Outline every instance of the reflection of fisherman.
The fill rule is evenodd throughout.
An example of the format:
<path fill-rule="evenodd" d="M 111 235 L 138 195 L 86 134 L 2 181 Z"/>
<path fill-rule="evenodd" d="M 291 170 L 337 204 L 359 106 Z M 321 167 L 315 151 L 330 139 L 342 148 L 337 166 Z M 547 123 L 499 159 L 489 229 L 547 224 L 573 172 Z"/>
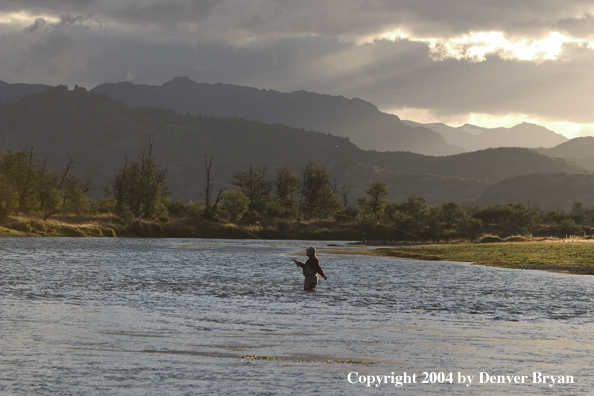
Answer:
<path fill-rule="evenodd" d="M 316 251 L 314 247 L 309 247 L 306 249 L 306 253 L 309 258 L 305 264 L 297 260 L 293 260 L 297 266 L 303 268 L 303 274 L 305 277 L 304 286 L 304 290 L 308 290 L 315 291 L 318 283 L 318 278 L 317 274 L 320 274 L 327 281 L 327 277 L 321 267 L 318 259 L 316 256 Z"/>

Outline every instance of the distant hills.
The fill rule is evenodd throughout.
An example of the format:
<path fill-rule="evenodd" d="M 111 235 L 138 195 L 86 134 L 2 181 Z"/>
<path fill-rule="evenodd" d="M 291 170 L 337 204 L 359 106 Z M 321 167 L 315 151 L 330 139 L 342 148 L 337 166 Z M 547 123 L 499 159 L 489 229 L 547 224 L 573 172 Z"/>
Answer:
<path fill-rule="evenodd" d="M 93 88 L 91 92 L 105 94 L 124 103 L 130 107 L 155 107 L 174 110 L 178 113 L 219 117 L 234 117 L 269 123 L 274 123 L 346 137 L 360 148 L 366 150 L 389 151 L 407 151 L 429 155 L 440 156 L 500 147 L 551 148 L 569 140 L 565 137 L 538 125 L 525 123 L 509 128 L 484 128 L 467 124 L 460 127 L 451 127 L 441 123 L 422 124 L 414 121 L 400 120 L 397 116 L 380 112 L 373 104 L 356 98 L 352 99 L 303 91 L 287 93 L 228 84 L 208 84 L 195 82 L 185 77 L 177 77 L 159 86 L 134 84 L 130 82 L 106 83 Z M 28 94 L 41 92 L 50 86 L 39 84 L 9 84 L 0 81 L 0 101 L 13 102 Z"/>
<path fill-rule="evenodd" d="M 549 148 L 567 142 L 569 139 L 544 127 L 524 122 L 509 128 L 485 128 L 473 125 L 467 124 L 460 127 L 451 127 L 441 123 L 435 123 L 423 124 L 412 121 L 404 120 L 403 122 L 414 127 L 422 127 L 430 129 L 443 135 L 447 143 L 464 148 L 465 151 L 476 151 L 490 148 L 507 147 L 517 147 L 536 148 L 540 147 Z"/>
<path fill-rule="evenodd" d="M 530 149 L 510 147 L 512 148 L 500 148 L 483 150 L 455 155 L 442 157 L 413 156 L 407 157 L 400 155 L 390 155 L 386 153 L 378 153 L 379 158 L 386 159 L 382 164 L 386 166 L 391 165 L 402 171 L 411 172 L 417 172 L 476 179 L 482 179 L 495 182 L 512 177 L 538 172 L 555 173 L 559 172 L 566 173 L 588 173 L 588 171 L 572 162 L 561 159 L 555 159 Z M 403 158 L 400 163 L 395 162 Z"/>
<path fill-rule="evenodd" d="M 214 160 L 213 171 L 220 186 L 231 188 L 228 184 L 233 174 L 251 166 L 268 168 L 268 176 L 273 177 L 273 167 L 286 164 L 297 174 L 310 161 L 327 163 L 338 187 L 347 186 L 351 188 L 351 205 L 360 197 L 373 179 L 381 178 L 388 182 L 391 200 L 402 200 L 414 193 L 427 198 L 430 203 L 449 201 L 473 203 L 493 184 L 514 177 L 540 172 L 575 174 L 588 174 L 587 170 L 563 159 L 554 159 L 529 149 L 515 148 L 501 148 L 441 157 L 428 156 L 409 152 L 383 152 L 362 150 L 346 138 L 318 132 L 232 117 L 219 118 L 178 113 L 165 109 L 141 107 L 132 108 L 103 94 L 96 94 L 81 88 L 70 90 L 62 86 L 22 97 L 17 103 L 0 103 L 0 150 L 34 147 L 39 159 L 46 158 L 50 167 L 62 169 L 70 158 L 75 160 L 78 175 L 88 172 L 94 175 L 95 196 L 102 194 L 103 187 L 109 182 L 126 157 L 133 159 L 152 136 L 158 161 L 168 167 L 167 176 L 174 199 L 197 200 L 204 185 L 204 154 Z"/>
<path fill-rule="evenodd" d="M 594 171 L 594 137 L 579 137 L 567 141 L 551 148 L 539 148 L 535 150 L 550 157 L 562 159 L 588 170 L 591 173 L 543 173 L 550 171 L 542 170 L 536 173 L 521 175 L 500 181 L 488 187 L 476 202 L 480 205 L 484 205 L 503 202 L 517 202 L 547 210 L 559 209 L 570 210 L 573 202 L 580 202 L 586 206 L 590 207 L 594 206 L 594 176 L 591 172 Z"/>
<path fill-rule="evenodd" d="M 587 207 L 594 207 L 594 174 L 570 174 L 558 173 L 554 174 L 536 173 L 532 174 L 519 176 L 504 180 L 487 187 L 477 202 L 480 205 L 485 205 L 506 202 L 522 203 L 526 206 L 535 207 L 545 210 L 555 210 L 559 209 L 570 210 L 574 202 L 580 202 Z"/>
<path fill-rule="evenodd" d="M 274 123 L 346 137 L 363 150 L 394 151 L 407 151 L 431 155 L 447 155 L 462 152 L 461 148 L 447 144 L 442 135 L 426 128 L 412 128 L 401 121 L 397 116 L 380 112 L 373 104 L 356 98 L 350 99 L 340 96 L 333 96 L 303 91 L 287 93 L 228 84 L 215 84 L 197 83 L 185 77 L 178 77 L 159 86 L 138 85 L 128 82 L 101 84 L 90 91 L 105 94 L 126 104 L 132 108 L 142 106 L 170 109 L 183 114 L 201 115 L 217 117 L 234 117 L 269 123 Z"/>
<path fill-rule="evenodd" d="M 594 171 L 594 137 L 590 136 L 585 137 L 580 137 L 572 139 L 555 147 L 546 149 L 544 148 L 537 149 L 539 152 L 552 157 L 562 158 L 573 162 L 589 170 Z"/>
<path fill-rule="evenodd" d="M 43 92 L 45 90 L 52 87 L 52 86 L 41 84 L 27 84 L 21 83 L 9 84 L 3 81 L 0 81 L 0 102 L 16 102 L 21 98 L 26 95 Z"/>

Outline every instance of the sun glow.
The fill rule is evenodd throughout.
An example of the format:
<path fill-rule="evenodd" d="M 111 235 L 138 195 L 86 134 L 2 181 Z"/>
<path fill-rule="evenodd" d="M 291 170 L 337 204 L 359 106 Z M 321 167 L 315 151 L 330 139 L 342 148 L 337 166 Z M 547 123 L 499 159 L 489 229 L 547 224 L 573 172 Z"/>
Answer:
<path fill-rule="evenodd" d="M 0 13 L 0 24 L 7 25 L 16 25 L 24 27 L 29 26 L 34 23 L 38 19 L 43 19 L 48 22 L 56 22 L 60 19 L 52 16 L 44 15 L 33 15 L 28 13 L 22 12 L 16 12 L 14 13 Z"/>
<path fill-rule="evenodd" d="M 467 123 L 487 128 L 510 127 L 525 122 L 542 126 L 550 130 L 560 134 L 568 138 L 572 138 L 584 136 L 594 136 L 594 124 L 590 123 L 577 123 L 566 121 L 554 121 L 522 114 L 511 114 L 500 116 L 495 116 L 487 114 L 469 114 Z"/>
<path fill-rule="evenodd" d="M 512 37 L 507 37 L 501 32 L 473 32 L 458 37 L 448 38 L 429 38 L 415 37 L 409 33 L 399 29 L 394 31 L 386 32 L 376 36 L 374 40 L 385 40 L 396 41 L 405 39 L 414 42 L 423 42 L 429 46 L 430 56 L 435 60 L 455 59 L 476 62 L 485 61 L 488 54 L 496 54 L 503 59 L 541 62 L 547 60 L 556 60 L 561 53 L 563 45 L 567 43 L 576 43 L 589 49 L 594 49 L 594 41 L 569 37 L 557 32 L 551 32 L 548 36 L 541 39 L 535 39 Z M 365 42 L 374 41 L 369 39 Z"/>
<path fill-rule="evenodd" d="M 430 123 L 443 123 L 452 127 L 458 127 L 465 124 L 469 124 L 487 128 L 495 128 L 502 127 L 509 128 L 525 122 L 538 125 L 560 134 L 568 138 L 572 138 L 584 136 L 594 136 L 594 123 L 575 123 L 567 121 L 554 121 L 547 119 L 521 114 L 494 115 L 481 113 L 477 113 L 449 115 L 436 114 L 428 109 L 406 108 L 385 110 L 386 113 L 394 114 L 403 120 L 409 120 L 425 124 Z"/>

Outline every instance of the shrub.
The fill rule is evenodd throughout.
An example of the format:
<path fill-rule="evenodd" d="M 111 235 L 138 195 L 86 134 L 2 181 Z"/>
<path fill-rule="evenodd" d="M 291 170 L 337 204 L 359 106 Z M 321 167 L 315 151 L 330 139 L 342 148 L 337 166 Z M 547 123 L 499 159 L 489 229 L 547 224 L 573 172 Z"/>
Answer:
<path fill-rule="evenodd" d="M 479 237 L 478 243 L 494 243 L 503 242 L 503 241 L 500 237 L 496 236 L 487 235 L 480 238 Z"/>

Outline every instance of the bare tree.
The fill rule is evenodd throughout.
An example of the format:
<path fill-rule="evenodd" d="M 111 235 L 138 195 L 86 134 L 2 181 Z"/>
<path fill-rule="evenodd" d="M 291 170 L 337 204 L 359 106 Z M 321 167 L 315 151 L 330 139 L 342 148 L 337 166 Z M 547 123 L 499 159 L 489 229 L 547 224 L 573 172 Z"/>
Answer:
<path fill-rule="evenodd" d="M 212 158 L 208 159 L 207 155 L 204 155 L 204 161 L 206 176 L 206 183 L 204 191 L 205 204 L 204 217 L 210 221 L 214 220 L 215 215 L 217 207 L 222 197 L 223 192 L 227 189 L 219 189 L 218 193 L 213 203 L 211 205 L 212 199 L 212 183 L 215 178 L 211 173 L 213 162 Z"/>
<path fill-rule="evenodd" d="M 345 183 L 342 187 L 342 190 L 338 193 L 342 201 L 344 209 L 348 206 L 349 200 L 351 193 L 351 188 L 353 188 Z"/>

